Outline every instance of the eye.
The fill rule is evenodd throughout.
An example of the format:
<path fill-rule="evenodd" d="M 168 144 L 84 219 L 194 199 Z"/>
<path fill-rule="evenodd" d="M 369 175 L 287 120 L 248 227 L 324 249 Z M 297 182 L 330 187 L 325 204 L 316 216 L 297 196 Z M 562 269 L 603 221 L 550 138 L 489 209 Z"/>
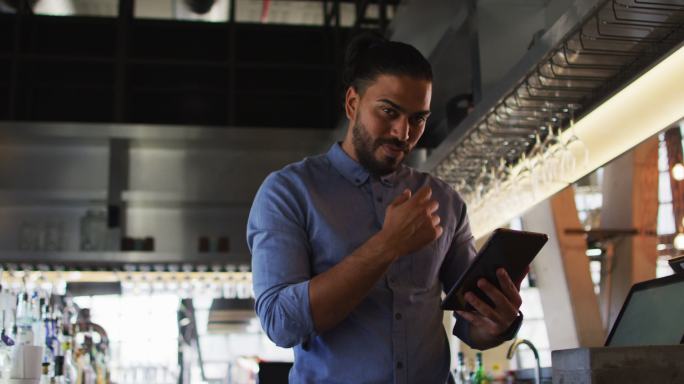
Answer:
<path fill-rule="evenodd" d="M 417 125 L 426 123 L 427 119 L 427 116 L 421 115 L 420 116 L 416 116 L 412 118 L 413 122 L 413 124 L 417 124 Z"/>
<path fill-rule="evenodd" d="M 381 109 L 387 116 L 391 117 L 395 117 L 397 116 L 397 112 L 393 109 L 388 107 L 382 107 Z"/>

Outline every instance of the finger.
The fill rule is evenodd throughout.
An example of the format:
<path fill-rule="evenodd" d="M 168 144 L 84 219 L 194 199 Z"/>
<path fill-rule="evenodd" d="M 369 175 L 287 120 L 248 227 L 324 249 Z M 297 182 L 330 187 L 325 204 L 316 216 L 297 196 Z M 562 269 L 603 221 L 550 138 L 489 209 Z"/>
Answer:
<path fill-rule="evenodd" d="M 501 319 L 509 319 L 517 317 L 517 309 L 514 305 L 504 293 L 485 279 L 480 279 L 477 283 L 478 287 L 485 292 L 490 299 L 494 302 L 495 306 L 494 310 L 498 313 Z"/>
<path fill-rule="evenodd" d="M 474 327 L 482 330 L 489 334 L 494 336 L 501 335 L 507 328 L 503 328 L 499 325 L 493 322 L 489 319 L 482 316 L 474 312 L 462 311 L 456 311 L 459 315 Z"/>
<path fill-rule="evenodd" d="M 432 213 L 433 213 L 439 209 L 439 203 L 436 201 L 433 200 L 429 201 L 427 208 L 427 212 L 431 214 Z"/>
<path fill-rule="evenodd" d="M 432 215 L 431 216 L 431 222 L 433 227 L 437 227 L 440 223 L 441 221 L 441 217 L 438 215 L 434 214 Z"/>
<path fill-rule="evenodd" d="M 443 233 L 443 227 L 441 226 L 437 226 L 436 229 L 436 235 L 435 240 L 439 238 Z"/>
<path fill-rule="evenodd" d="M 411 191 L 410 189 L 406 189 L 392 201 L 390 205 L 393 206 L 398 206 L 404 203 L 410 199 L 411 197 Z"/>
<path fill-rule="evenodd" d="M 415 194 L 413 199 L 420 203 L 421 202 L 428 201 L 432 195 L 432 191 L 430 185 L 426 185 L 422 187 Z"/>
<path fill-rule="evenodd" d="M 473 327 L 487 330 L 490 334 L 498 334 L 496 325 L 489 320 L 473 312 L 457 310 L 458 315 L 470 323 Z"/>
<path fill-rule="evenodd" d="M 500 268 L 496 271 L 497 277 L 503 293 L 513 305 L 519 308 L 522 303 L 522 300 L 519 294 L 519 285 L 514 284 L 507 272 L 502 268 Z"/>
<path fill-rule="evenodd" d="M 466 301 L 474 307 L 477 312 L 483 316 L 488 318 L 497 323 L 502 323 L 503 319 L 499 315 L 493 308 L 479 298 L 472 292 L 467 292 L 464 296 Z"/>
<path fill-rule="evenodd" d="M 475 326 L 482 326 L 484 322 L 481 316 L 477 315 L 474 313 L 468 311 L 458 310 L 457 311 L 458 315 L 469 322 L 470 323 Z"/>

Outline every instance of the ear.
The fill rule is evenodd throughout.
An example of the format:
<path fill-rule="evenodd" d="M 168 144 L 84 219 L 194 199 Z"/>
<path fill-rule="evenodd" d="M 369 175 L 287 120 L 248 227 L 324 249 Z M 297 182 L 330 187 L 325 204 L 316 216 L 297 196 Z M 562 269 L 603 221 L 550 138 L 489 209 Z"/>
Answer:
<path fill-rule="evenodd" d="M 346 117 L 351 121 L 355 121 L 360 95 L 356 91 L 353 86 L 347 88 L 345 99 L 345 107 Z"/>

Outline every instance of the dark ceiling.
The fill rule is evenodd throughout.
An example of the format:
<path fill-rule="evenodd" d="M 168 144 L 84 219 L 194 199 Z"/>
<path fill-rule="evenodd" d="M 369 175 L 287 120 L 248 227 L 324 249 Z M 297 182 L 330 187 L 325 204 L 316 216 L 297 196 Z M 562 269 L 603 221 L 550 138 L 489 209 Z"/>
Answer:
<path fill-rule="evenodd" d="M 339 26 L 339 1 L 326 1 L 328 12 L 323 26 L 311 26 L 237 23 L 233 14 L 228 22 L 216 23 L 133 18 L 133 1 L 125 0 L 119 3 L 119 17 L 58 17 L 32 14 L 29 9 L 23 12 L 0 14 L 0 97 L 0 119 L 22 121 L 103 122 L 332 129 L 341 117 L 341 91 L 339 75 L 345 44 L 351 34 L 361 29 L 383 30 L 389 21 L 386 16 L 371 18 L 364 16 L 369 3 L 381 8 L 396 2 L 356 1 L 357 23 L 351 27 Z"/>
<path fill-rule="evenodd" d="M 405 2 L 401 20 L 397 8 L 400 0 L 306 0 L 321 5 L 320 25 L 308 25 L 244 22 L 247 7 L 228 7 L 227 22 L 215 22 L 180 20 L 166 17 L 149 19 L 135 17 L 140 5 L 133 0 L 109 0 L 105 13 L 119 15 L 115 17 L 90 16 L 102 11 L 86 1 L 72 0 L 77 16 L 62 17 L 34 14 L 25 2 L 21 12 L 0 14 L 0 50 L 0 120 L 35 121 L 173 124 L 225 127 L 252 127 L 336 129 L 343 120 L 342 107 L 343 90 L 340 79 L 344 50 L 349 37 L 362 30 L 372 30 L 414 45 L 433 63 L 436 85 L 433 96 L 433 116 L 418 146 L 434 148 L 441 142 L 454 124 L 465 116 L 467 109 L 459 107 L 480 86 L 475 81 L 479 63 L 471 61 L 478 53 L 471 49 L 478 36 L 472 31 L 473 0 L 455 4 L 447 1 Z M 295 22 L 301 18 L 294 8 L 284 19 Z"/>

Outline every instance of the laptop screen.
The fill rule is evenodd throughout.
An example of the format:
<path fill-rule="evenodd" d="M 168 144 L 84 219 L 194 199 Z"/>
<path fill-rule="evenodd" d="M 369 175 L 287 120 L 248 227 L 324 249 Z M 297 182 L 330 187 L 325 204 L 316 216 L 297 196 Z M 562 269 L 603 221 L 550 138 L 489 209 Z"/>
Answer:
<path fill-rule="evenodd" d="M 606 342 L 606 346 L 676 345 L 681 343 L 684 339 L 684 277 L 675 275 L 664 278 L 657 279 L 634 285 L 620 313 Z"/>

